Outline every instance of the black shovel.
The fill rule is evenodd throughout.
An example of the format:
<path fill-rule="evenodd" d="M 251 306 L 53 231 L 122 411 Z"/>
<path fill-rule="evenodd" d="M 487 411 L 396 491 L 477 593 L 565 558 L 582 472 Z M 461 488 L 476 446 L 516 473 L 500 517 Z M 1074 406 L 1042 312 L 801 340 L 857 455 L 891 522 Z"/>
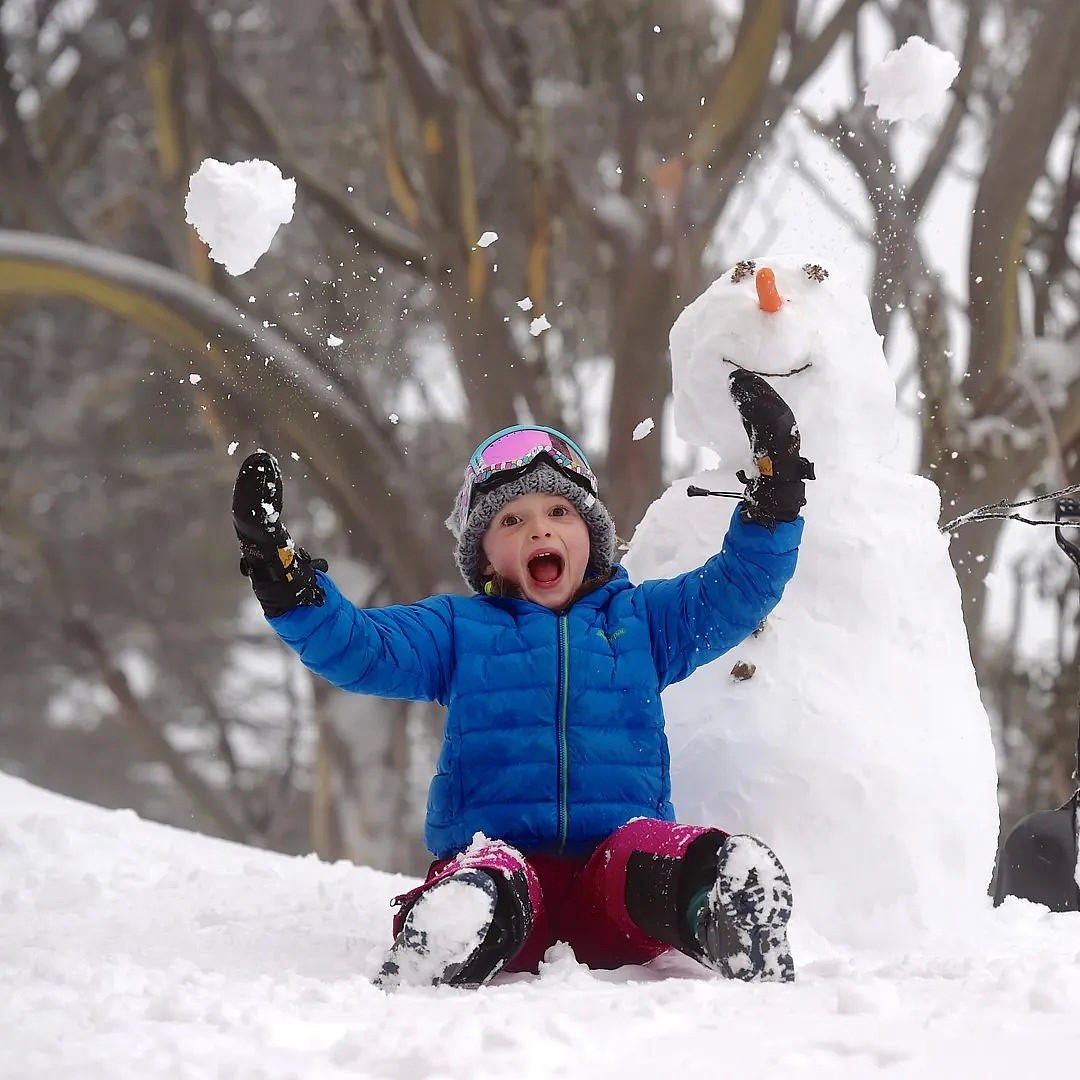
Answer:
<path fill-rule="evenodd" d="M 1080 889 L 1076 881 L 1080 792 L 1079 788 L 1066 803 L 1056 810 L 1035 812 L 1022 819 L 1011 831 L 1000 853 L 994 892 L 994 906 L 1000 905 L 1007 896 L 1016 896 L 1045 906 L 1054 912 L 1080 911 Z M 1058 545 L 1080 570 L 1080 547 L 1065 538 L 1060 524 L 1080 525 L 1080 499 L 1060 498 L 1055 503 L 1055 534 Z M 1078 737 L 1076 777 L 1080 780 L 1080 737 Z"/>

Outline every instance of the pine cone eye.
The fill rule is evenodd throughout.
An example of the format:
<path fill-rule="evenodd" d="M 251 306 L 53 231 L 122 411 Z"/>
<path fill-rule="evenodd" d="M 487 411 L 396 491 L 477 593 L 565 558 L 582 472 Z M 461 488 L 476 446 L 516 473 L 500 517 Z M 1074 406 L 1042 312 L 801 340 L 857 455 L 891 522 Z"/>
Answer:
<path fill-rule="evenodd" d="M 752 260 L 744 260 L 737 263 L 732 272 L 731 278 L 732 284 L 738 284 L 746 278 L 751 277 L 756 273 L 756 263 Z"/>

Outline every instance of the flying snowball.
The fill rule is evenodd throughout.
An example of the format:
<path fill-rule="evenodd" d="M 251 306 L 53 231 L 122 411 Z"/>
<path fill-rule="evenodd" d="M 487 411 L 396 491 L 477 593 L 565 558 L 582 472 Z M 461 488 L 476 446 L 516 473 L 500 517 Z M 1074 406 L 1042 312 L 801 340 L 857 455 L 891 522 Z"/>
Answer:
<path fill-rule="evenodd" d="M 476 246 L 482 248 L 488 247 L 498 239 L 498 234 L 492 231 L 485 231 L 478 240 Z"/>
<path fill-rule="evenodd" d="M 654 422 L 652 418 L 648 417 L 636 425 L 632 434 L 632 441 L 638 441 L 650 434 L 654 427 Z"/>
<path fill-rule="evenodd" d="M 296 189 L 295 180 L 284 178 L 277 165 L 258 159 L 229 164 L 207 157 L 190 179 L 188 195 L 185 201 L 186 218 L 210 249 L 210 257 L 234 276 L 249 272 L 269 248 L 279 227 L 292 220 Z"/>
<path fill-rule="evenodd" d="M 545 315 L 541 315 L 531 320 L 529 332 L 533 337 L 537 337 L 552 326 Z"/>
<path fill-rule="evenodd" d="M 951 52 L 932 45 L 920 36 L 912 36 L 898 49 L 891 51 L 870 70 L 863 103 L 869 106 L 876 105 L 879 118 L 887 121 L 900 120 L 916 120 L 940 111 L 947 92 L 959 73 L 960 65 Z"/>

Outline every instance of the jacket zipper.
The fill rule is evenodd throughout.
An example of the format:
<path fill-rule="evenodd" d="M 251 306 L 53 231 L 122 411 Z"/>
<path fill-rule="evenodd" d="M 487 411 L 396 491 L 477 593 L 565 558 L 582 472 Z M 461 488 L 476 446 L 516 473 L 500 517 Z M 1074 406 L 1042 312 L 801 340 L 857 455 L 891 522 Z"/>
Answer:
<path fill-rule="evenodd" d="M 569 637 L 568 620 L 565 615 L 560 615 L 558 625 L 558 660 L 560 688 L 559 693 L 559 703 L 556 727 L 558 760 L 558 852 L 562 852 L 566 845 L 568 833 L 568 768 L 567 719 L 569 684 Z"/>

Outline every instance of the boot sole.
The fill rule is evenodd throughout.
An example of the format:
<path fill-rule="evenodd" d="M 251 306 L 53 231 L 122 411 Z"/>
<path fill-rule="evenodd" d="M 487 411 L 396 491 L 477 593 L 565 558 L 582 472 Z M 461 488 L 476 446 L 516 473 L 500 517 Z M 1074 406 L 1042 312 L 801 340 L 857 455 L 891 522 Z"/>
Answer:
<path fill-rule="evenodd" d="M 787 926 L 792 910 L 792 892 L 789 878 L 778 858 L 767 845 L 750 836 L 736 835 L 728 838 L 718 854 L 717 880 L 708 901 L 718 917 L 719 945 L 715 966 L 727 978 L 750 982 L 794 982 L 794 965 L 787 939 Z"/>
<path fill-rule="evenodd" d="M 478 870 L 464 870 L 434 885 L 420 896 L 412 906 L 373 983 L 382 989 L 391 991 L 401 986 L 421 986 L 456 985 L 455 977 L 466 968 L 479 952 L 493 921 L 498 895 L 496 884 L 489 874 Z"/>

